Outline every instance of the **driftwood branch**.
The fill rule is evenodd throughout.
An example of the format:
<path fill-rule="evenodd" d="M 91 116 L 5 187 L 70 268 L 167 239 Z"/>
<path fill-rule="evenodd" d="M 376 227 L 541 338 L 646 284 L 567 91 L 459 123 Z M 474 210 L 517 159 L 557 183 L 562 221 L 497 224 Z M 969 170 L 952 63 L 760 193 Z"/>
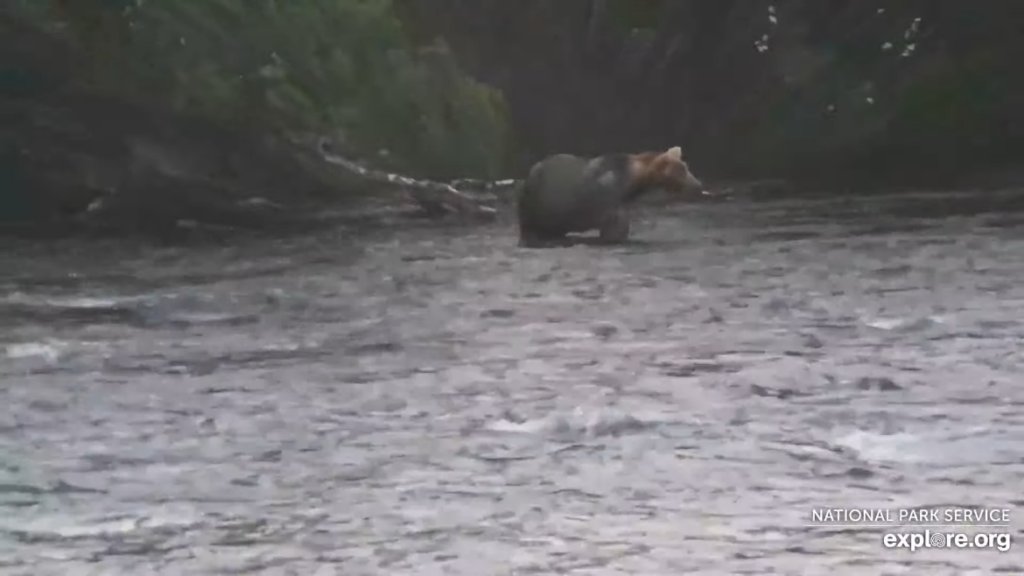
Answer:
<path fill-rule="evenodd" d="M 367 168 L 332 152 L 330 144 L 326 139 L 320 139 L 317 146 L 319 152 L 326 162 L 343 169 L 360 178 L 391 188 L 402 190 L 429 215 L 438 217 L 451 214 L 455 214 L 493 220 L 498 212 L 495 207 L 487 205 L 484 200 L 462 191 L 460 188 L 470 188 L 479 193 L 495 192 L 499 189 L 510 188 L 518 184 L 517 180 L 507 180 L 492 182 L 463 179 L 448 183 L 417 179 Z"/>

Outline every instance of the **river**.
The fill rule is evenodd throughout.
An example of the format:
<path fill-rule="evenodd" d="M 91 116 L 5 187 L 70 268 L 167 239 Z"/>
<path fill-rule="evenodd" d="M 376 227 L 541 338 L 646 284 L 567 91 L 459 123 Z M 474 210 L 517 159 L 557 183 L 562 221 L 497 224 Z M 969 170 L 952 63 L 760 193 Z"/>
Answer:
<path fill-rule="evenodd" d="M 457 226 L 417 223 L 369 230 L 343 226 L 304 237 L 173 248 L 97 242 L 5 243 L 0 268 L 0 575 L 125 574 L 463 575 L 900 574 L 964 575 L 1024 572 L 1022 554 L 991 549 L 885 549 L 882 530 L 810 526 L 812 509 L 968 505 L 1011 509 L 1011 526 L 993 530 L 1024 536 L 1024 433 L 1024 199 L 1013 191 L 821 200 L 728 201 L 641 210 L 629 246 L 520 250 L 511 225 Z"/>

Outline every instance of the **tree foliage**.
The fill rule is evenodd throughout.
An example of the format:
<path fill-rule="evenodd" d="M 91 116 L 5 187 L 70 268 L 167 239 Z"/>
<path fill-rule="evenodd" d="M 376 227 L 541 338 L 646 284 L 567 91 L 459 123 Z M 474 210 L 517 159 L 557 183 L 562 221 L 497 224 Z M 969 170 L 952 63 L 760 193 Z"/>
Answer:
<path fill-rule="evenodd" d="M 852 177 L 877 179 L 949 183 L 971 171 L 998 171 L 1020 162 L 1014 156 L 1024 143 L 1024 120 L 1019 103 L 1024 95 L 1024 76 L 1017 71 L 1024 41 L 1018 4 L 988 0 L 970 3 L 957 0 L 862 0 L 517 0 L 402 0 L 417 5 L 428 30 L 443 34 L 476 74 L 500 87 L 509 99 L 516 121 L 517 135 L 531 160 L 555 151 L 594 152 L 681 144 L 702 172 L 731 177 L 775 177 L 844 184 Z"/>
<path fill-rule="evenodd" d="M 216 0 L 166 2 L 151 0 L 52 0 L 44 11 L 38 0 L 23 0 L 23 5 L 54 30 L 68 37 L 86 57 L 88 80 L 97 86 L 224 120 L 273 130 L 327 134 L 342 141 L 342 148 L 387 167 L 429 177 L 494 176 L 501 170 L 509 142 L 505 104 L 500 93 L 462 74 L 442 41 L 420 47 L 411 44 L 389 0 L 319 0 L 311 3 L 282 0 Z"/>

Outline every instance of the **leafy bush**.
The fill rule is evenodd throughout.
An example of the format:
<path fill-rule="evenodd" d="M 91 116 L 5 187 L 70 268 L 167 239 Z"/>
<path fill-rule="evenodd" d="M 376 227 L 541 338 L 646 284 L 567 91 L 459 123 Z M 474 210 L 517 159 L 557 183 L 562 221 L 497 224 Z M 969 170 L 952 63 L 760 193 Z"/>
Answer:
<path fill-rule="evenodd" d="M 410 44 L 389 0 L 319 0 L 311 3 L 286 0 L 215 0 L 166 2 L 151 0 L 53 0 L 46 19 L 67 23 L 62 28 L 89 57 L 92 82 L 136 97 L 166 101 L 177 108 L 211 115 L 219 119 L 281 131 L 309 131 L 343 137 L 346 148 L 362 156 L 375 156 L 384 167 L 435 178 L 462 176 L 493 177 L 500 171 L 509 141 L 506 105 L 500 93 L 461 74 L 444 44 L 417 49 Z"/>

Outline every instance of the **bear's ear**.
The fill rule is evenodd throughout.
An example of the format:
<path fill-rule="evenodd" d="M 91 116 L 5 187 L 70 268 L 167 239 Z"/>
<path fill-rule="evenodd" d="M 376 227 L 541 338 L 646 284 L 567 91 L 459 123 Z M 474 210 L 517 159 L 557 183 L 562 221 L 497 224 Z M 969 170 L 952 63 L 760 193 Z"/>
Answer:
<path fill-rule="evenodd" d="M 680 146 L 674 146 L 666 151 L 663 156 L 666 156 L 673 160 L 677 160 L 677 161 L 682 159 L 682 154 Z"/>

